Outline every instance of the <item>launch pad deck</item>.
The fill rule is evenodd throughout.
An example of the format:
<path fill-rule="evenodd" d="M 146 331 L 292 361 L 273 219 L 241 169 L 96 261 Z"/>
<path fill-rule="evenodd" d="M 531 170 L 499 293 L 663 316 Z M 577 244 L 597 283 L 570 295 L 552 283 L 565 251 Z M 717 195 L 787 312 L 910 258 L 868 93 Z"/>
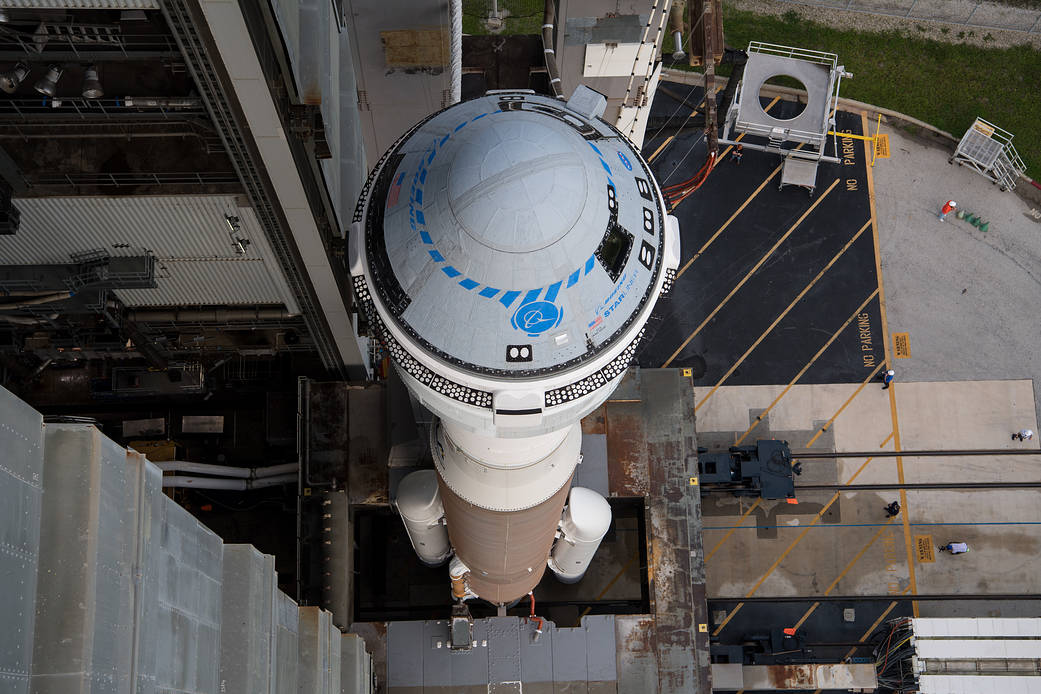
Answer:
<path fill-rule="evenodd" d="M 608 496 L 620 504 L 642 504 L 639 520 L 627 512 L 615 515 L 617 540 L 607 539 L 582 583 L 564 586 L 548 574 L 536 589 L 537 614 L 556 622 L 556 629 L 577 627 L 585 614 L 616 614 L 617 691 L 710 692 L 708 613 L 705 588 L 699 488 L 691 483 L 697 469 L 691 381 L 678 369 L 631 369 L 611 399 L 582 422 L 585 437 L 606 441 L 606 455 L 599 463 L 590 459 L 582 465 L 605 465 Z M 370 431 L 352 428 L 345 442 L 342 435 L 329 437 L 322 429 L 337 423 L 318 417 L 310 437 L 347 450 L 354 472 L 345 491 L 354 505 L 353 542 L 328 544 L 331 555 L 358 548 L 354 570 L 371 578 L 365 585 L 356 584 L 342 605 L 359 634 L 386 635 L 388 621 L 366 621 L 379 612 L 409 620 L 426 608 L 425 618 L 434 618 L 439 603 L 447 617 L 450 600 L 442 569 L 424 569 L 401 537 L 401 523 L 393 516 L 383 525 L 389 536 L 370 536 L 379 520 L 368 514 L 383 506 L 404 469 L 383 465 L 384 456 L 366 454 Z M 385 674 L 388 654 L 384 637 L 372 639 L 377 670 Z M 387 391 L 392 429 L 411 416 L 411 411 L 394 414 L 396 397 L 393 385 Z M 353 400 L 372 392 L 337 383 L 327 385 Z M 643 549 L 633 562 L 632 529 L 643 534 Z M 637 613 L 629 596 L 639 597 L 646 592 L 646 613 Z M 510 609 L 512 616 L 526 616 L 526 603 Z M 314 392 L 325 400 L 336 399 L 335 394 L 319 389 Z M 579 482 L 585 484 L 598 475 L 581 471 Z M 475 617 L 490 616 L 475 602 Z M 373 401 L 365 411 L 384 409 Z M 422 658 L 411 667 L 424 669 Z M 431 668 L 440 661 L 432 653 Z"/>
<path fill-rule="evenodd" d="M 690 367 L 696 386 L 785 384 L 796 378 L 800 384 L 860 382 L 884 362 L 880 302 L 880 281 L 868 167 L 870 142 L 839 137 L 837 153 L 830 138 L 825 154 L 839 157 L 842 164 L 820 164 L 814 194 L 791 186 L 779 191 L 782 157 L 747 149 L 739 165 L 724 146 L 717 165 L 702 187 L 672 211 L 679 219 L 682 238 L 682 258 L 676 282 L 668 299 L 659 304 L 660 328 L 638 356 L 641 367 Z M 691 127 L 677 136 L 650 163 L 663 188 L 688 179 L 706 160 L 703 130 Z M 666 83 L 665 90 L 684 98 L 685 104 L 660 89 L 652 108 L 652 125 L 673 117 L 666 128 L 649 129 L 643 153 L 651 158 L 701 100 L 702 88 Z M 868 125 L 862 115 L 839 111 L 835 131 L 862 135 Z M 799 110 L 795 101 L 762 100 L 769 114 L 790 119 Z"/>

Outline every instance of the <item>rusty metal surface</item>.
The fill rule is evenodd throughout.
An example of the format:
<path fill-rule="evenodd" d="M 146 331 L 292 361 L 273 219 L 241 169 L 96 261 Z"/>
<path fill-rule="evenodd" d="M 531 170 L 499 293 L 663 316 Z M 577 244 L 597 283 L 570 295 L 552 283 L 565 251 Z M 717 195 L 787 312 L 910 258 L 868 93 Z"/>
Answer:
<path fill-rule="evenodd" d="M 619 694 L 646 694 L 656 691 L 658 683 L 654 618 L 650 615 L 620 615 L 615 617 L 618 675 L 617 685 Z"/>
<path fill-rule="evenodd" d="M 640 497 L 648 495 L 648 466 L 645 425 L 641 402 L 610 402 L 605 406 L 606 413 L 604 426 L 607 440 L 608 456 L 608 482 L 611 496 L 628 497 Z"/>
<path fill-rule="evenodd" d="M 637 675 L 619 691 L 695 692 L 710 693 L 709 633 L 700 631 L 699 625 L 708 623 L 701 531 L 700 497 L 698 488 L 688 482 L 697 469 L 693 395 L 689 381 L 674 369 L 644 369 L 624 382 L 607 406 L 605 425 L 608 443 L 608 466 L 612 495 L 644 495 L 647 515 L 648 578 L 652 616 L 649 628 L 634 627 L 624 635 L 619 631 L 619 657 L 647 668 L 643 652 L 653 655 L 656 677 L 653 687 L 647 687 Z"/>
<path fill-rule="evenodd" d="M 605 428 L 606 406 L 605 404 L 591 413 L 581 420 L 582 433 L 585 435 L 597 434 L 602 435 L 606 433 Z"/>
<path fill-rule="evenodd" d="M 353 505 L 376 505 L 389 503 L 389 487 L 387 463 L 389 454 L 386 409 L 386 389 L 381 385 L 370 385 L 363 387 L 349 385 L 348 398 L 349 421 L 348 478 L 349 501 Z"/>

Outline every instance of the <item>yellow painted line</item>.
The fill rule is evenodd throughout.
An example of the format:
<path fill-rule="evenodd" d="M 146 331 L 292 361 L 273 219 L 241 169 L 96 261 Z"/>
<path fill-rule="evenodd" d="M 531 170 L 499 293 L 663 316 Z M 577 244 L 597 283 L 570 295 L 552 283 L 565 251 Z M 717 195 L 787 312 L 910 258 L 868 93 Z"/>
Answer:
<path fill-rule="evenodd" d="M 880 311 L 882 326 L 882 335 L 889 335 L 885 297 L 880 260 L 881 256 L 879 243 L 875 193 L 873 181 L 873 173 L 871 168 L 866 168 L 866 174 L 868 186 L 869 203 L 875 252 L 876 274 L 878 282 Z M 891 363 L 889 340 L 884 340 L 884 347 L 886 363 Z M 868 130 L 866 112 L 861 112 L 864 132 Z M 869 149 L 865 144 L 865 154 Z"/>
<path fill-rule="evenodd" d="M 875 457 L 868 457 L 865 461 L 858 469 L 844 484 L 849 486 L 859 475 L 874 458 Z M 885 445 L 885 441 L 886 442 L 893 437 L 891 433 L 890 436 L 878 447 L 880 448 Z"/>
<path fill-rule="evenodd" d="M 803 374 L 808 367 L 805 367 L 781 392 L 756 418 L 755 422 L 736 440 L 734 445 L 740 445 L 744 440 L 764 419 L 769 412 L 790 390 Z M 867 384 L 875 378 L 879 370 L 877 367 L 874 372 L 868 376 L 850 397 L 840 408 L 825 426 L 829 426 L 845 408 L 863 389 Z M 816 436 L 811 442 L 806 444 L 803 448 L 808 448 L 816 438 Z"/>
<path fill-rule="evenodd" d="M 750 598 L 754 594 L 790 553 L 822 518 L 829 508 L 841 496 L 841 490 L 836 492 L 826 504 L 817 513 L 812 521 L 784 551 L 750 590 L 745 594 L 744 598 Z M 850 569 L 893 519 L 891 517 L 872 539 L 833 582 L 824 593 L 826 595 L 836 586 L 839 581 Z M 713 637 L 718 635 L 722 629 L 745 604 L 742 602 L 737 604 L 713 633 Z M 869 458 L 861 467 L 845 484 L 849 485 L 860 473 L 871 459 Z"/>
<path fill-rule="evenodd" d="M 675 139 L 676 135 L 672 135 L 667 138 L 647 160 L 649 164 Z M 697 113 L 697 107 L 684 121 L 689 120 Z M 703 95 L 697 106 L 699 107 L 707 101 Z M 723 87 L 719 87 L 714 91 L 717 95 L 723 88 Z M 771 104 L 767 106 L 767 111 L 776 102 L 777 98 Z M 745 134 L 742 133 L 738 140 Z"/>
<path fill-rule="evenodd" d="M 868 184 L 869 199 L 875 248 L 875 253 L 882 332 L 886 337 L 889 333 L 885 298 L 881 268 L 875 194 L 873 180 L 873 167 L 865 167 Z M 915 570 L 912 552 L 913 548 L 908 516 L 909 512 L 906 489 L 901 488 L 900 493 L 900 503 L 903 510 L 902 521 L 909 575 L 910 589 L 913 595 L 917 595 L 917 588 Z M 895 450 L 902 451 L 899 429 L 895 386 L 888 388 Z M 904 485 L 902 457 L 896 457 L 899 484 Z M 890 341 L 886 338 L 884 345 L 886 364 L 892 364 L 892 356 L 890 350 Z M 862 130 L 867 133 L 869 128 L 866 112 L 862 112 Z M 912 611 L 914 616 L 919 617 L 919 608 L 918 601 L 912 601 Z M 865 158 L 870 152 L 865 143 Z"/>
<path fill-rule="evenodd" d="M 771 180 L 781 172 L 781 169 L 784 164 L 780 165 L 752 192 L 730 217 L 705 243 L 688 261 L 684 263 L 680 270 L 676 275 L 677 280 L 686 272 L 691 263 L 699 258 L 719 235 L 730 226 L 730 223 L 734 221 L 741 212 L 760 192 Z M 775 97 L 763 110 L 769 111 L 778 101 L 781 97 Z M 733 146 L 728 146 L 719 157 L 720 160 L 730 152 Z M 800 143 L 794 147 L 797 151 L 803 149 L 803 143 Z M 743 132 L 736 139 L 740 139 L 745 136 Z"/>
<path fill-rule="evenodd" d="M 647 160 L 649 164 L 675 139 L 676 135 L 671 135 L 663 142 Z M 706 102 L 704 95 L 697 105 L 697 106 L 687 118 L 683 121 L 684 123 L 692 118 L 697 112 L 697 108 Z"/>
<path fill-rule="evenodd" d="M 859 640 L 859 643 L 863 643 L 877 628 L 893 610 L 897 605 L 898 601 L 892 601 L 889 605 L 866 631 Z M 856 647 L 853 647 L 843 656 L 842 661 L 849 659 L 856 651 Z M 819 688 L 814 694 L 819 694 L 821 690 Z"/>
<path fill-rule="evenodd" d="M 605 587 L 596 598 L 596 601 L 601 600 L 611 588 L 625 573 L 639 557 L 639 552 L 638 550 Z M 590 612 L 592 608 L 589 606 L 581 614 L 579 620 Z"/>
<path fill-rule="evenodd" d="M 809 617 L 817 608 L 822 603 L 818 602 L 814 602 L 808 610 L 804 614 L 795 624 L 792 628 L 797 631 Z"/>
<path fill-rule="evenodd" d="M 773 171 L 753 192 L 731 216 L 703 245 L 683 266 L 676 274 L 676 280 L 688 269 L 690 265 L 702 255 L 705 251 L 744 209 L 780 171 L 783 165 L 779 165 Z"/>
<path fill-rule="evenodd" d="M 830 507 L 839 497 L 842 492 L 836 492 L 826 504 L 817 513 L 813 519 L 792 542 L 759 579 L 753 587 L 745 594 L 744 598 L 750 598 L 761 586 L 791 552 L 820 520 Z M 745 604 L 742 602 L 737 604 L 713 633 L 713 637 L 717 635 Z"/>
<path fill-rule="evenodd" d="M 735 607 L 725 618 L 717 627 L 715 631 L 713 631 L 712 636 L 717 636 L 726 625 L 736 614 L 744 605 L 744 602 L 739 602 Z"/>
<path fill-rule="evenodd" d="M 913 557 L 913 549 L 908 513 L 907 493 L 904 487 L 905 479 L 901 456 L 896 456 L 896 462 L 898 477 L 898 482 L 901 486 L 900 493 L 900 506 L 903 511 L 901 514 L 909 574 L 910 586 L 913 595 L 917 595 L 916 578 Z M 888 388 L 892 423 L 894 432 L 894 446 L 896 451 L 902 450 L 898 425 L 898 415 L 894 383 Z M 918 601 L 912 601 L 912 614 L 917 618 L 919 614 Z"/>
<path fill-rule="evenodd" d="M 889 435 L 879 446 L 879 448 L 881 448 L 885 446 L 894 436 L 895 431 Z"/>
<path fill-rule="evenodd" d="M 866 141 L 873 141 L 876 139 L 872 136 L 858 135 L 850 133 L 841 133 L 833 131 L 828 131 L 827 135 L 832 135 L 843 138 L 848 138 Z"/>
<path fill-rule="evenodd" d="M 662 366 L 667 367 L 689 343 L 758 270 L 770 257 L 791 235 L 802 222 L 828 195 L 838 184 L 839 180 L 837 177 L 824 193 L 818 198 L 814 202 L 778 240 L 720 303 L 685 340 Z"/>
<path fill-rule="evenodd" d="M 796 375 L 779 395 L 771 405 L 771 407 L 785 395 L 795 384 L 823 354 L 846 328 L 848 327 L 857 316 L 878 294 L 878 289 L 875 289 L 867 298 L 833 334 L 829 339 Z"/>
<path fill-rule="evenodd" d="M 808 448 L 811 445 L 830 428 L 836 419 L 867 385 L 874 380 L 881 369 L 883 365 L 879 364 L 871 374 L 863 380 L 854 393 L 846 400 L 835 414 L 823 425 L 818 430 L 807 445 Z"/>
<path fill-rule="evenodd" d="M 875 457 L 868 457 L 865 461 L 851 477 L 844 483 L 847 485 L 851 484 L 859 475 L 874 458 Z"/>
<path fill-rule="evenodd" d="M 716 552 L 728 539 L 752 512 L 761 505 L 762 497 L 756 499 L 754 503 L 746 510 L 734 525 L 705 557 L 704 562 L 707 563 Z"/>
<path fill-rule="evenodd" d="M 833 589 L 837 586 L 840 581 L 853 567 L 862 557 L 866 552 L 889 526 L 893 519 L 891 516 L 878 530 L 864 546 L 854 557 L 828 587 L 823 594 L 826 596 L 830 594 Z"/>
<path fill-rule="evenodd" d="M 860 237 L 870 224 L 868 221 L 836 254 L 817 274 L 777 317 L 729 369 L 703 398 L 696 404 L 695 411 L 703 405 L 730 376 L 736 371 L 743 362 L 761 343 L 823 276 L 844 254 Z M 830 421 L 825 426 L 830 425 Z"/>

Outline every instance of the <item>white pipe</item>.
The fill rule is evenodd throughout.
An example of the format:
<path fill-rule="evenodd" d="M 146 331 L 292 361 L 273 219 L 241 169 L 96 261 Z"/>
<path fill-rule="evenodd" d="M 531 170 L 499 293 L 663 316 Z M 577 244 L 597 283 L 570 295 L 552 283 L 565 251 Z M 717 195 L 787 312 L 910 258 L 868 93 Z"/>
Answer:
<path fill-rule="evenodd" d="M 277 475 L 282 475 L 286 473 L 296 473 L 299 468 L 299 463 L 286 463 L 284 464 L 250 469 L 253 477 L 259 479 L 271 477 Z"/>
<path fill-rule="evenodd" d="M 175 460 L 158 462 L 154 463 L 161 471 L 175 471 L 205 474 L 222 477 L 235 478 L 250 478 L 250 469 L 246 468 Z"/>
<path fill-rule="evenodd" d="M 178 476 L 164 476 L 162 482 L 163 488 L 193 488 L 223 490 L 245 490 L 247 487 L 247 480 L 237 479 L 213 478 L 205 478 L 186 476 Z"/>
<path fill-rule="evenodd" d="M 247 490 L 296 483 L 298 479 L 297 474 L 287 474 L 252 480 L 241 479 L 211 478 L 173 475 L 163 477 L 163 488 L 193 488 L 217 490 Z"/>
<path fill-rule="evenodd" d="M 252 489 L 262 488 L 287 484 L 296 484 L 298 481 L 298 473 L 278 475 L 251 480 L 246 480 L 247 488 Z"/>
<path fill-rule="evenodd" d="M 298 463 L 289 463 L 263 467 L 255 467 L 247 468 L 176 460 L 174 461 L 162 461 L 154 463 L 159 469 L 168 472 L 176 471 L 203 474 L 221 477 L 246 479 L 263 478 L 289 473 L 295 473 L 299 467 Z"/>
<path fill-rule="evenodd" d="M 451 90 L 451 105 L 461 101 L 462 57 L 462 0 L 450 0 L 451 44 L 450 68 Z"/>

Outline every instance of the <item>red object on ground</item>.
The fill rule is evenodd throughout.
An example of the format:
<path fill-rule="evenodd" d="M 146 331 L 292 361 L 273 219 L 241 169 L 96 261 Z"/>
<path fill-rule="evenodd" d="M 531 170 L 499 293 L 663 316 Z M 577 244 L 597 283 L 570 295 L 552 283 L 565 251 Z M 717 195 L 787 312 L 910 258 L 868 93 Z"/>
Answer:
<path fill-rule="evenodd" d="M 798 502 L 796 498 L 786 498 L 786 502 L 789 504 L 798 504 Z"/>
<path fill-rule="evenodd" d="M 947 200 L 949 201 L 945 202 L 941 209 L 941 213 L 946 215 L 951 212 L 954 207 L 952 200 Z"/>

